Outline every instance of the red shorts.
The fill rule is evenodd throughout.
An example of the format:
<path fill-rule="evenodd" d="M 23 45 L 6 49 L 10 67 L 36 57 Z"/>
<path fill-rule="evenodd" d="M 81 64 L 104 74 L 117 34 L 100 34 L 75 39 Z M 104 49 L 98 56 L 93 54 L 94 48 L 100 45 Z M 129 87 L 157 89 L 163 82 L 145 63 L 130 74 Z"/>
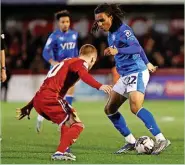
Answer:
<path fill-rule="evenodd" d="M 46 99 L 44 97 L 40 96 L 35 96 L 33 103 L 35 110 L 42 116 L 48 120 L 52 120 L 51 121 L 60 125 L 61 125 L 66 121 L 69 119 L 70 114 L 75 114 L 73 115 L 77 116 L 76 112 L 72 107 L 72 106 L 67 103 L 64 99 L 58 99 L 54 98 Z"/>

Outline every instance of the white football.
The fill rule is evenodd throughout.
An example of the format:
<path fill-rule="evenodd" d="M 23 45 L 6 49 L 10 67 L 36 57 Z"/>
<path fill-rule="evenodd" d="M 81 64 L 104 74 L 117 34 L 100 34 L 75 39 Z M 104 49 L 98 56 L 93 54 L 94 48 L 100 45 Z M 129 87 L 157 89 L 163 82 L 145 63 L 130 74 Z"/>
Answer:
<path fill-rule="evenodd" d="M 151 154 L 153 150 L 154 146 L 154 141 L 152 140 L 153 139 L 147 136 L 143 136 L 141 137 L 140 138 L 136 140 L 135 146 L 136 150 L 139 154 L 143 153 L 147 154 Z"/>

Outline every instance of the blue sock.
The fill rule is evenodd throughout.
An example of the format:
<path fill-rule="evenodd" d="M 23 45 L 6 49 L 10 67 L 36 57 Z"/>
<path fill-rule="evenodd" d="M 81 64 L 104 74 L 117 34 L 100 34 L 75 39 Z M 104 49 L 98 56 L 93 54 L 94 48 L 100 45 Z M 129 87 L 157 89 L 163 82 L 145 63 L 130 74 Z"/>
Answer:
<path fill-rule="evenodd" d="M 121 114 L 122 113 L 118 112 L 112 115 L 108 115 L 108 117 L 114 125 L 117 130 L 125 137 L 129 135 L 131 133 L 126 124 L 125 120 Z"/>
<path fill-rule="evenodd" d="M 71 105 L 72 105 L 73 100 L 73 96 L 68 96 L 68 94 L 65 98 L 67 102 Z"/>
<path fill-rule="evenodd" d="M 69 146 L 66 150 L 66 152 L 70 153 L 70 149 Z"/>
<path fill-rule="evenodd" d="M 153 116 L 149 111 L 144 108 L 142 108 L 142 110 L 141 108 L 137 114 L 136 114 L 145 124 L 145 125 L 152 134 L 154 136 L 155 136 L 160 133 L 161 133 L 161 132 Z"/>

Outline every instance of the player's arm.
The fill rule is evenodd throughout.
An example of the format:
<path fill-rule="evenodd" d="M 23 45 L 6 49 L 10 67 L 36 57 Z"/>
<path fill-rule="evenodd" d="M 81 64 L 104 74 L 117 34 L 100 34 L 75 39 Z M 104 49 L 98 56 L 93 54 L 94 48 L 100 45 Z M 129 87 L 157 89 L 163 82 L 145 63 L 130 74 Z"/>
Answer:
<path fill-rule="evenodd" d="M 42 54 L 44 59 L 48 62 L 53 66 L 57 64 L 58 64 L 58 62 L 54 60 L 54 52 L 53 52 L 56 41 L 56 36 L 53 34 L 51 34 L 48 39 L 43 50 L 43 53 Z"/>
<path fill-rule="evenodd" d="M 141 53 L 140 54 L 142 59 L 146 65 L 149 63 L 148 59 L 142 47 L 141 48 Z"/>
<path fill-rule="evenodd" d="M 141 48 L 141 53 L 140 54 L 142 59 L 146 65 L 149 71 L 153 73 L 154 72 L 156 71 L 157 67 L 158 66 L 155 66 L 151 63 L 149 62 L 147 57 L 142 47 Z"/>
<path fill-rule="evenodd" d="M 122 43 L 122 45 L 126 44 L 127 46 L 128 47 L 123 47 L 115 48 L 107 47 L 109 48 L 105 49 L 104 54 L 107 55 L 115 55 L 119 53 L 120 54 L 130 54 L 130 55 L 139 53 L 139 55 L 141 51 L 141 47 L 138 41 L 134 35 L 130 30 L 126 30 L 120 34 L 119 40 L 121 40 L 118 42 Z"/>
<path fill-rule="evenodd" d="M 129 46 L 121 48 L 117 48 L 118 52 L 118 53 L 123 54 L 134 54 L 139 53 L 141 52 L 141 48 L 139 43 L 138 41 L 132 32 L 133 31 L 127 30 L 126 30 L 121 34 L 120 39 L 123 42 L 127 41 L 126 42 L 126 44 Z"/>
<path fill-rule="evenodd" d="M 80 62 L 82 61 L 78 62 L 72 67 L 70 68 L 74 71 L 77 72 L 81 80 L 90 86 L 97 89 L 97 90 L 101 90 L 105 92 L 106 93 L 110 93 L 112 88 L 110 87 L 112 86 L 107 85 L 103 85 L 94 79 L 88 72 L 87 63 L 85 62 Z"/>
<path fill-rule="evenodd" d="M 33 107 L 33 99 L 35 98 L 32 98 L 32 99 L 28 104 L 21 108 L 17 108 L 16 111 L 16 118 L 20 120 L 26 116 L 28 116 L 28 119 L 30 119 L 30 115 L 29 117 L 31 111 Z"/>
<path fill-rule="evenodd" d="M 1 65 L 0 63 L 1 67 L 1 81 L 4 82 L 7 78 L 5 64 L 5 47 L 4 34 L 1 34 L 1 48 L 0 61 Z"/>

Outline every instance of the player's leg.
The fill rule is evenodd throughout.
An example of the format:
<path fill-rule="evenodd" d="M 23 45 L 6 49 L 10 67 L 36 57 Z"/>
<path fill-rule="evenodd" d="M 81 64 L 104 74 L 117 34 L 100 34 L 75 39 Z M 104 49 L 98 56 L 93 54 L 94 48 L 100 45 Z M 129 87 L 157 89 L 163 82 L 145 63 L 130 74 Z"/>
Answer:
<path fill-rule="evenodd" d="M 37 133 L 40 133 L 41 132 L 43 123 L 44 117 L 43 117 L 39 114 L 38 113 L 36 125 L 36 129 Z"/>
<path fill-rule="evenodd" d="M 115 83 L 119 80 L 120 76 L 117 71 L 116 68 L 117 67 L 114 67 L 111 69 L 113 81 L 113 84 L 117 84 Z"/>
<path fill-rule="evenodd" d="M 65 99 L 71 106 L 73 101 L 74 96 L 74 92 L 75 88 L 73 85 L 67 92 L 66 97 L 65 95 Z"/>
<path fill-rule="evenodd" d="M 127 126 L 126 122 L 124 118 L 120 112 L 118 111 L 119 107 L 128 99 L 121 93 L 123 90 L 122 88 L 121 90 L 121 80 L 113 87 L 113 91 L 112 91 L 108 101 L 105 107 L 105 112 L 110 120 L 118 131 L 124 136 L 127 143 L 126 145 L 121 148 L 121 149 L 116 152 L 117 154 L 128 151 L 129 150 L 133 150 L 134 148 L 135 142 L 136 140 L 132 134 Z"/>
<path fill-rule="evenodd" d="M 133 91 L 135 92 L 130 92 L 129 97 L 129 101 L 131 110 L 136 116 L 142 120 L 147 128 L 152 134 L 155 137 L 156 141 L 156 146 L 153 152 L 153 154 L 157 154 L 159 153 L 167 147 L 170 143 L 170 141 L 166 139 L 165 138 L 163 134 L 161 132 L 151 112 L 149 112 L 146 108 L 142 107 L 142 106 L 144 99 L 144 94 L 139 92 L 140 91 Z"/>
<path fill-rule="evenodd" d="M 42 125 L 44 118 L 41 114 L 40 116 L 41 113 L 40 108 L 42 108 L 43 109 L 39 103 L 39 101 L 35 101 L 35 107 L 37 107 L 36 112 L 37 110 L 38 116 L 37 114 L 36 128 L 37 133 L 40 133 L 42 129 Z"/>
<path fill-rule="evenodd" d="M 152 134 L 156 139 L 157 143 L 161 142 L 160 143 L 160 149 L 158 144 L 158 150 L 156 150 L 158 153 L 168 146 L 171 143 L 167 140 L 166 140 L 164 136 L 161 132 L 151 112 L 150 112 L 145 108 L 143 106 L 145 89 L 149 79 L 149 73 L 146 72 L 148 71 L 144 71 L 140 73 L 139 72 L 137 78 L 137 82 L 135 85 L 137 89 L 136 91 L 131 91 L 129 94 L 129 102 L 131 111 L 139 118 L 143 121 L 145 125 Z M 130 86 L 129 88 L 126 90 L 129 90 Z"/>
<path fill-rule="evenodd" d="M 80 120 L 74 110 L 70 115 L 68 120 L 64 123 L 70 128 L 65 132 L 62 130 L 61 130 L 61 134 L 60 143 L 54 155 L 53 153 L 52 159 L 57 159 L 61 160 L 63 159 L 76 160 L 76 156 L 73 155 L 73 154 L 66 152 L 67 148 L 69 148 L 78 138 L 81 132 L 83 131 L 84 127 L 83 123 Z M 62 123 L 62 125 L 61 129 L 62 129 L 64 125 Z"/>
<path fill-rule="evenodd" d="M 65 99 L 71 106 L 73 101 L 74 96 L 74 92 L 75 88 L 73 85 L 67 92 L 66 97 L 65 95 Z M 62 134 L 62 131 L 65 132 L 69 129 L 67 126 L 63 125 L 63 126 L 62 130 L 60 130 Z M 70 149 L 69 147 L 66 151 L 69 153 L 70 153 Z"/>
<path fill-rule="evenodd" d="M 72 107 L 64 100 L 59 100 L 57 101 L 56 99 L 44 100 L 43 97 L 39 96 L 39 98 L 37 97 L 35 97 L 34 102 L 34 107 L 37 112 L 37 113 L 41 114 L 44 118 L 53 122 L 54 123 L 58 124 L 59 126 L 64 126 L 64 123 L 69 119 L 69 115 L 72 111 Z M 62 151 L 62 153 L 59 153 L 60 151 L 56 153 L 52 156 L 52 159 L 62 159 L 73 160 L 77 158 L 72 154 L 70 153 L 66 153 L 66 151 Z M 68 131 L 64 133 L 65 130 L 63 130 L 61 132 L 61 136 L 60 141 L 62 140 L 65 135 L 70 129 Z M 67 149 L 69 146 L 65 148 Z M 61 127 L 61 129 L 64 128 L 62 127 Z"/>

